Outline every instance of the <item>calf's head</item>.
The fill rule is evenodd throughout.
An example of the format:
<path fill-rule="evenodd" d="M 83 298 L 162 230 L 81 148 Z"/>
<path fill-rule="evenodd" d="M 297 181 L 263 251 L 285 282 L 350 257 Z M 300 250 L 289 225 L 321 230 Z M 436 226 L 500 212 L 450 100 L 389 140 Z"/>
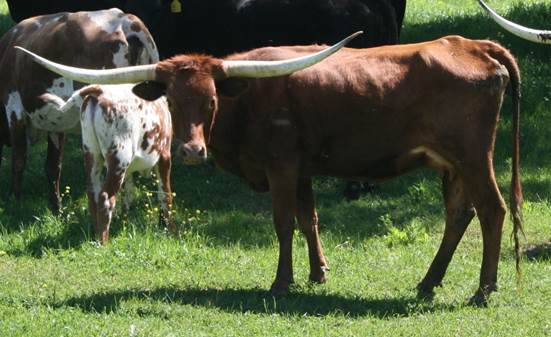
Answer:
<path fill-rule="evenodd" d="M 133 90 L 136 95 L 148 100 L 154 100 L 163 95 L 167 96 L 173 124 L 175 140 L 178 144 L 177 154 L 181 155 L 185 164 L 197 164 L 206 160 L 210 131 L 215 120 L 218 103 L 217 83 L 233 78 L 253 78 L 270 77 L 287 75 L 316 64 L 337 51 L 362 32 L 357 32 L 338 43 L 314 54 L 287 60 L 273 61 L 225 60 L 202 55 L 180 55 L 154 64 L 101 70 L 82 69 L 59 64 L 45 59 L 22 48 L 16 47 L 31 55 L 36 61 L 51 70 L 67 78 L 86 83 L 107 84 L 138 83 Z M 239 90 L 233 90 L 233 95 L 239 94 Z"/>

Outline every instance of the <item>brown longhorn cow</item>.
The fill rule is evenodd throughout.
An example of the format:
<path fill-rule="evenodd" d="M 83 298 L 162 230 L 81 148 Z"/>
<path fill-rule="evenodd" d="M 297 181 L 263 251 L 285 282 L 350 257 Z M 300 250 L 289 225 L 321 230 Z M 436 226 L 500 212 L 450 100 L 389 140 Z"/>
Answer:
<path fill-rule="evenodd" d="M 418 286 L 419 294 L 432 294 L 434 287 L 440 285 L 453 254 L 468 225 L 476 213 L 482 226 L 483 252 L 479 286 L 472 299 L 473 303 L 484 303 L 497 286 L 497 272 L 506 206 L 497 185 L 493 167 L 493 157 L 496 129 L 505 91 L 510 86 L 513 100 L 513 136 L 511 196 L 511 211 L 516 233 L 521 227 L 522 194 L 519 175 L 519 157 L 520 73 L 514 57 L 499 44 L 484 40 L 470 40 L 455 35 L 424 43 L 361 49 L 344 49 L 335 56 L 304 70 L 286 76 L 262 79 L 244 79 L 256 75 L 240 73 L 235 79 L 226 63 L 250 60 L 281 60 L 298 57 L 322 50 L 321 46 L 276 47 L 256 49 L 221 60 L 206 56 L 178 56 L 158 63 L 147 69 L 132 67 L 111 72 L 71 68 L 39 59 L 49 68 L 72 79 L 99 82 L 145 81 L 134 88 L 135 93 L 149 100 L 166 93 L 176 138 L 182 142 L 179 148 L 185 163 L 198 163 L 204 161 L 208 147 L 221 167 L 243 178 L 257 190 L 269 190 L 273 199 L 273 217 L 279 244 L 279 260 L 276 277 L 271 289 L 273 293 L 285 293 L 293 281 L 292 260 L 292 239 L 295 218 L 306 237 L 309 255 L 311 281 L 321 283 L 326 281 L 327 264 L 320 241 L 311 180 L 315 174 L 376 181 L 391 178 L 420 167 L 431 167 L 441 172 L 446 213 L 446 224 L 442 243 L 426 275 Z"/>

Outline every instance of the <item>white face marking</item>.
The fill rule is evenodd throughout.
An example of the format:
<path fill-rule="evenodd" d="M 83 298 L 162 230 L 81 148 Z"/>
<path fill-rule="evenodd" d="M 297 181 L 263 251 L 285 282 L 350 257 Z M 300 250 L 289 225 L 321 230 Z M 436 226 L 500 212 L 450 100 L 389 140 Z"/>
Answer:
<path fill-rule="evenodd" d="M 45 90 L 50 93 L 54 94 L 60 97 L 65 100 L 69 98 L 73 93 L 74 91 L 73 80 L 61 77 L 53 80 L 51 87 L 50 87 Z"/>
<path fill-rule="evenodd" d="M 88 18 L 104 31 L 109 34 L 111 34 L 119 29 L 120 29 L 120 21 L 116 19 L 118 14 L 122 13 L 122 11 L 116 8 L 111 8 L 113 9 L 88 12 L 87 14 Z"/>
<path fill-rule="evenodd" d="M 11 121 L 14 115 L 16 120 L 20 121 L 23 117 L 24 108 L 22 104 L 21 97 L 18 91 L 14 91 L 9 94 L 7 102 L 5 105 L 5 111 L 9 126 L 11 129 Z"/>
<path fill-rule="evenodd" d="M 114 54 L 113 55 L 113 64 L 117 67 L 122 67 L 127 66 L 129 65 L 128 60 L 126 57 L 128 53 L 128 47 L 120 43 L 118 51 Z"/>

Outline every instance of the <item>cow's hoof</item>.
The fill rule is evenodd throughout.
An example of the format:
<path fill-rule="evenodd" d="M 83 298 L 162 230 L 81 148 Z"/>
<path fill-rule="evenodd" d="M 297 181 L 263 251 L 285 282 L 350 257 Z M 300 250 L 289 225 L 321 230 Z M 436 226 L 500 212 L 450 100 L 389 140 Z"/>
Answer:
<path fill-rule="evenodd" d="M 487 295 L 480 291 L 478 291 L 468 300 L 468 305 L 478 307 L 487 307 L 488 303 L 488 295 Z"/>
<path fill-rule="evenodd" d="M 416 287 L 417 291 L 417 297 L 418 299 L 427 300 L 431 300 L 433 299 L 435 295 L 434 288 L 436 286 L 441 286 L 441 284 L 433 285 L 435 284 L 429 284 L 424 282 L 420 282 Z"/>
<path fill-rule="evenodd" d="M 53 204 L 53 202 L 50 206 L 51 213 L 55 216 L 58 216 L 61 212 L 61 207 L 62 209 L 61 203 Z"/>
<path fill-rule="evenodd" d="M 281 297 L 285 296 L 289 294 L 289 287 L 292 282 L 275 281 L 272 285 L 269 291 L 269 294 L 274 297 Z"/>
<path fill-rule="evenodd" d="M 360 194 L 361 190 L 362 187 L 360 182 L 351 181 L 347 183 L 343 192 L 343 195 L 347 201 L 352 201 L 357 200 L 360 198 Z"/>
<path fill-rule="evenodd" d="M 309 278 L 310 282 L 319 284 L 323 284 L 326 283 L 327 279 L 327 272 L 329 269 L 328 267 L 324 266 L 322 266 L 318 272 L 311 273 L 309 276 Z"/>
<path fill-rule="evenodd" d="M 469 298 L 468 304 L 472 306 L 482 307 L 486 307 L 488 304 L 489 299 L 491 292 L 496 291 L 497 289 L 497 285 L 493 284 L 495 285 L 489 285 L 484 287 L 480 287 L 470 299 Z"/>
<path fill-rule="evenodd" d="M 369 194 L 374 193 L 378 190 L 378 185 L 368 182 L 364 182 L 362 185 L 362 192 Z"/>

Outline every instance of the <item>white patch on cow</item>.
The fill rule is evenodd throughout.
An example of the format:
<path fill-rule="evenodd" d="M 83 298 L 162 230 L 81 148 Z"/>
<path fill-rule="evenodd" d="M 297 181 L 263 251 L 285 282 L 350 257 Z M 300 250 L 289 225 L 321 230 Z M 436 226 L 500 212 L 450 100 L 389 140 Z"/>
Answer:
<path fill-rule="evenodd" d="M 72 80 L 60 77 L 53 80 L 51 87 L 47 88 L 45 93 L 39 97 L 45 104 L 39 108 L 33 111 L 28 113 L 31 124 L 34 128 L 50 132 L 64 132 L 72 129 L 78 132 L 79 112 L 81 101 L 78 100 L 79 97 L 72 96 L 74 90 Z M 65 101 L 68 97 L 69 99 Z"/>
<path fill-rule="evenodd" d="M 21 97 L 18 91 L 14 91 L 9 93 L 7 101 L 5 105 L 5 111 L 8 122 L 9 127 L 11 128 L 11 122 L 14 117 L 18 121 L 23 118 L 24 106 L 23 108 Z"/>
<path fill-rule="evenodd" d="M 116 19 L 119 14 L 124 13 L 119 9 L 114 8 L 107 10 L 93 11 L 86 13 L 89 19 L 93 22 L 105 32 L 109 34 L 112 34 L 120 28 L 120 21 Z"/>
<path fill-rule="evenodd" d="M 73 93 L 74 91 L 73 80 L 62 77 L 53 80 L 51 87 L 47 88 L 46 91 L 50 93 L 54 94 L 62 98 L 62 99 L 66 99 L 70 97 Z"/>
<path fill-rule="evenodd" d="M 117 67 L 122 67 L 127 66 L 129 65 L 127 57 L 128 52 L 128 48 L 125 44 L 120 44 L 119 47 L 118 51 L 113 54 L 113 64 Z"/>

